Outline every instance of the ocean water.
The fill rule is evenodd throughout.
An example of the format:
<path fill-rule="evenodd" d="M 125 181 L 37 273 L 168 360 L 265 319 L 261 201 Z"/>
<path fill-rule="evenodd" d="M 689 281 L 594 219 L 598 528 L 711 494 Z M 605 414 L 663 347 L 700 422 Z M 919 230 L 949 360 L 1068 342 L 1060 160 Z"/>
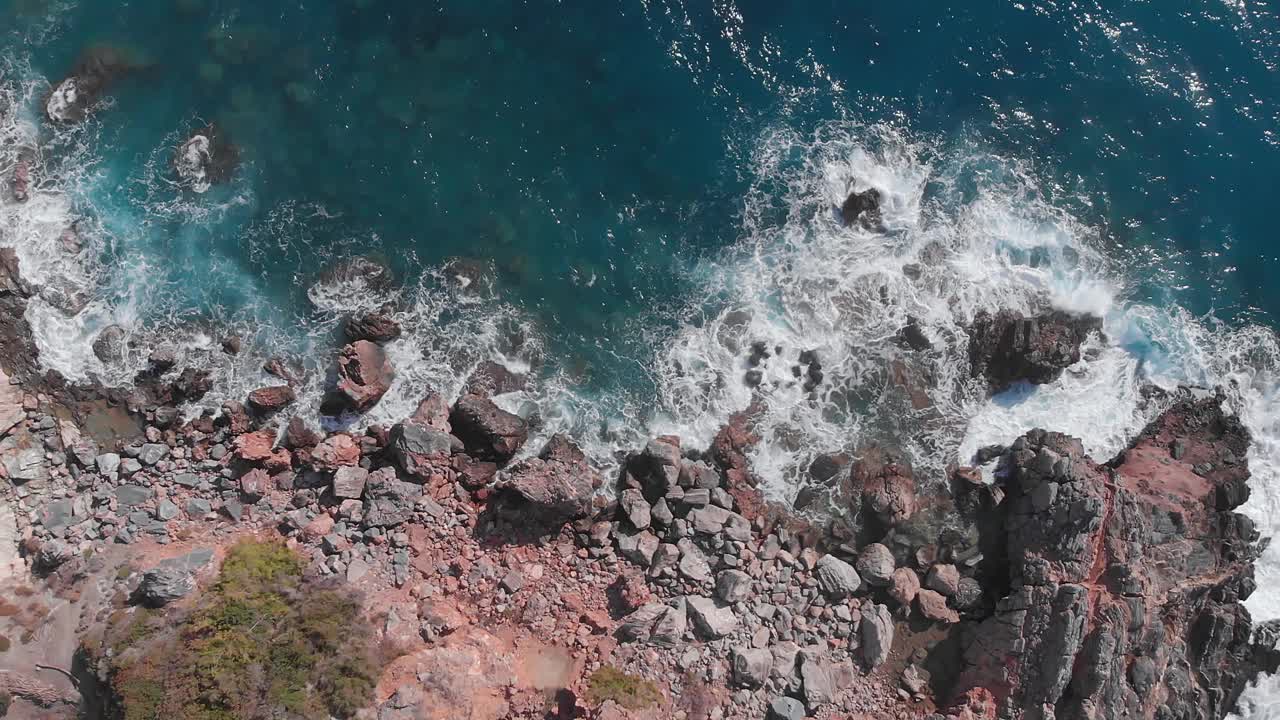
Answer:
<path fill-rule="evenodd" d="M 344 313 L 390 303 L 407 332 L 389 348 L 399 374 L 390 394 L 360 424 L 404 417 L 429 387 L 454 395 L 477 362 L 496 359 L 535 378 L 527 391 L 498 398 L 507 407 L 538 419 L 539 434 L 570 431 L 602 465 L 652 433 L 676 432 L 704 444 L 729 415 L 756 402 L 764 438 L 754 458 L 770 496 L 788 502 L 810 481 L 806 469 L 814 454 L 886 443 L 906 453 L 926 479 L 982 446 L 1042 425 L 1078 434 L 1099 460 L 1114 454 L 1158 409 L 1141 396 L 1143 383 L 1221 385 L 1255 434 L 1253 515 L 1267 535 L 1280 530 L 1279 262 L 1271 193 L 1280 164 L 1280 21 L 1273 3 L 1225 0 L 890 3 L 646 0 L 591 2 L 308 0 L 269 4 L 225 0 L 0 0 L 0 172 L 6 183 L 21 147 L 37 157 L 36 191 L 25 205 L 0 196 L 0 244 L 13 245 L 45 292 L 28 310 L 46 365 L 70 377 L 125 382 L 162 343 L 217 371 L 211 406 L 267 382 L 261 358 L 286 353 L 309 368 L 301 405 L 314 413 Z M 1106 332 L 1059 382 L 988 398 L 968 377 L 965 327 L 979 309 L 1052 307 L 1099 313 Z M 57 128 L 40 117 L 49 90 L 92 47 L 110 46 L 133 64 L 86 124 Z M 171 157 L 190 132 L 213 121 L 241 150 L 235 179 L 201 193 L 177 182 Z M 884 194 L 884 228 L 842 227 L 834 210 L 852 187 Z M 1280 617 L 1280 545 L 1264 554 L 1250 608 L 1258 619 Z M 359 256 L 390 268 L 392 285 L 336 282 L 325 270 Z M 123 366 L 103 366 L 89 345 L 109 324 L 121 325 L 135 344 Z M 458 260 L 485 266 L 487 282 L 460 291 L 445 270 Z M 893 339 L 908 317 L 917 318 L 933 348 L 909 352 Z M 1241 717 L 1268 718 L 1276 694 L 1262 686 L 1242 703 Z M 820 358 L 824 382 L 811 391 L 797 375 L 802 351 Z M 743 383 L 753 342 L 769 349 L 757 390 Z M 232 359 L 217 349 L 226 332 L 244 335 L 247 351 Z"/>

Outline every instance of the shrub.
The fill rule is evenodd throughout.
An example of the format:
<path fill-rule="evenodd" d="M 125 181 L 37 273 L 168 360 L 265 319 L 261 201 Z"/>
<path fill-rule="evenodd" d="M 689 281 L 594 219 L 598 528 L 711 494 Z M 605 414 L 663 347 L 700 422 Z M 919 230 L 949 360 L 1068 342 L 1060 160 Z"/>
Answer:
<path fill-rule="evenodd" d="M 642 678 L 626 674 L 614 667 L 605 665 L 590 676 L 586 690 L 586 697 L 594 705 L 598 705 L 608 700 L 612 700 L 626 709 L 639 710 L 658 704 L 661 700 L 661 693 L 655 684 Z"/>
<path fill-rule="evenodd" d="M 361 615 L 361 602 L 347 591 L 303 580 L 302 561 L 291 551 L 279 543 L 246 541 L 231 548 L 215 583 L 196 602 L 188 615 L 179 622 L 155 623 L 154 614 L 138 611 L 126 626 L 115 631 L 112 684 L 123 720 L 159 720 L 178 717 L 194 720 L 248 720 L 281 716 L 304 718 L 349 717 L 370 702 L 379 670 L 371 649 L 372 631 Z"/>

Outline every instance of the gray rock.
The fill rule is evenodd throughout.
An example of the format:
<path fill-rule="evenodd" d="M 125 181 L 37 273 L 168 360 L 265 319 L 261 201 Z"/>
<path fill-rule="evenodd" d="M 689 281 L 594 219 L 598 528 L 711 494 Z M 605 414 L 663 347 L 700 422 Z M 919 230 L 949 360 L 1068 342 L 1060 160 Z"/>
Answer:
<path fill-rule="evenodd" d="M 684 540 L 678 545 L 681 554 L 678 564 L 679 573 L 696 583 L 705 583 L 711 581 L 711 567 L 703 554 L 693 543 Z"/>
<path fill-rule="evenodd" d="M 111 475 L 117 472 L 120 466 L 121 458 L 119 454 L 115 453 L 104 453 L 97 456 L 96 463 L 99 472 L 104 475 Z"/>
<path fill-rule="evenodd" d="M 43 542 L 34 558 L 35 567 L 42 572 L 49 572 L 55 569 L 73 557 L 75 553 L 74 548 L 63 541 L 54 539 Z"/>
<path fill-rule="evenodd" d="M 500 585 L 509 593 L 513 594 L 519 591 L 524 585 L 524 579 L 523 575 L 512 568 L 501 580 Z"/>
<path fill-rule="evenodd" d="M 835 684 L 831 671 L 826 662 L 812 654 L 807 652 L 801 654 L 800 671 L 804 701 L 809 710 L 814 711 L 820 707 L 834 701 L 836 693 Z"/>
<path fill-rule="evenodd" d="M 777 696 L 769 704 L 767 720 L 804 720 L 806 713 L 804 706 L 799 700 L 785 696 Z"/>
<path fill-rule="evenodd" d="M 36 483 L 49 479 L 49 469 L 45 459 L 43 449 L 37 445 L 27 447 L 8 447 L 0 448 L 0 462 L 8 478 L 16 484 L 31 483 Z M 6 437 L 6 443 L 13 439 Z"/>
<path fill-rule="evenodd" d="M 864 606 L 860 625 L 861 653 L 864 663 L 871 668 L 877 667 L 887 659 L 893 644 L 894 636 L 893 619 L 887 607 L 879 604 L 874 604 L 869 607 Z"/>
<path fill-rule="evenodd" d="M 695 628 L 700 634 L 709 639 L 718 639 L 731 634 L 736 627 L 738 620 L 731 607 L 720 605 L 711 598 L 706 597 L 688 596 L 686 600 L 689 616 Z"/>
<path fill-rule="evenodd" d="M 185 504 L 185 509 L 189 517 L 194 518 L 200 518 L 210 513 L 212 510 L 211 504 L 206 500 L 202 498 L 192 498 Z"/>
<path fill-rule="evenodd" d="M 747 573 L 737 570 L 727 570 L 720 573 L 716 579 L 716 594 L 724 603 L 734 604 L 745 600 L 750 593 L 752 580 Z"/>
<path fill-rule="evenodd" d="M 182 473 L 175 476 L 173 480 L 175 484 L 182 486 L 182 487 L 193 488 L 198 486 L 200 481 L 198 476 L 193 473 Z"/>
<path fill-rule="evenodd" d="M 740 686 L 753 689 L 762 687 L 769 677 L 772 665 L 772 655 L 768 649 L 743 649 L 739 648 L 733 650 L 730 657 L 730 661 L 734 683 Z"/>
<path fill-rule="evenodd" d="M 624 641 L 647 642 L 651 637 L 655 624 L 666 612 L 669 608 L 665 604 L 655 602 L 644 605 L 621 619 L 617 633 L 620 638 Z"/>
<path fill-rule="evenodd" d="M 244 506 L 241 502 L 234 500 L 230 500 L 225 502 L 222 509 L 232 521 L 239 522 L 243 518 Z"/>
<path fill-rule="evenodd" d="M 119 472 L 125 476 L 131 476 L 141 471 L 142 465 L 136 458 L 125 458 L 120 462 Z"/>
<path fill-rule="evenodd" d="M 710 465 L 704 462 L 688 462 L 682 464 L 679 477 L 679 485 L 688 488 L 698 488 L 710 490 L 720 485 L 720 476 L 718 471 Z"/>
<path fill-rule="evenodd" d="M 627 520 L 638 530 L 643 530 L 649 527 L 651 522 L 651 508 L 639 489 L 626 489 L 619 495 L 619 505 Z"/>
<path fill-rule="evenodd" d="M 857 592 L 861 585 L 861 579 L 854 567 L 832 555 L 826 555 L 819 559 L 815 567 L 815 572 L 819 585 L 825 594 L 835 599 L 847 598 Z"/>
<path fill-rule="evenodd" d="M 886 586 L 890 583 L 895 567 L 895 559 L 890 549 L 885 545 L 878 543 L 873 543 L 866 546 L 858 557 L 856 569 L 860 577 L 868 583 L 877 586 Z"/>
<path fill-rule="evenodd" d="M 417 500 L 422 494 L 421 486 L 398 480 L 394 468 L 383 468 L 369 473 L 364 490 L 363 517 L 362 526 L 366 528 L 397 526 L 412 518 Z"/>
<path fill-rule="evenodd" d="M 58 500 L 46 504 L 40 514 L 41 524 L 51 531 L 57 531 L 65 528 L 73 521 L 74 507 L 72 500 Z"/>
<path fill-rule="evenodd" d="M 624 557 L 642 567 L 648 567 L 652 564 L 653 558 L 660 544 L 658 538 L 648 531 L 643 531 L 632 534 L 618 533 L 618 550 Z"/>
<path fill-rule="evenodd" d="M 659 498 L 652 507 L 650 514 L 652 522 L 662 526 L 669 526 L 675 518 L 665 498 Z"/>
<path fill-rule="evenodd" d="M 119 505 L 124 508 L 130 508 L 138 506 L 150 500 L 153 496 L 153 492 L 151 488 L 135 485 L 123 485 L 116 489 L 116 498 Z"/>
<path fill-rule="evenodd" d="M 155 607 L 162 606 L 186 596 L 195 589 L 195 583 L 192 574 L 182 569 L 173 567 L 160 567 L 144 573 L 138 589 L 139 595 L 146 604 Z"/>
<path fill-rule="evenodd" d="M 332 493 L 336 498 L 345 499 L 360 499 L 363 495 L 369 473 L 366 469 L 355 466 L 342 466 L 335 471 L 332 482 Z"/>
<path fill-rule="evenodd" d="M 178 516 L 179 510 L 177 506 L 171 501 L 167 499 L 160 502 L 157 507 L 156 514 L 156 518 L 163 522 L 171 520 Z"/>
<path fill-rule="evenodd" d="M 145 466 L 153 466 L 168 456 L 170 452 L 169 446 L 159 443 L 146 443 L 140 448 L 137 459 Z"/>
<path fill-rule="evenodd" d="M 673 607 L 668 607 L 664 613 L 658 617 L 654 624 L 649 638 L 649 642 L 656 645 L 667 647 L 673 647 L 679 645 L 687 628 L 687 605 L 683 599 L 677 599 Z"/>

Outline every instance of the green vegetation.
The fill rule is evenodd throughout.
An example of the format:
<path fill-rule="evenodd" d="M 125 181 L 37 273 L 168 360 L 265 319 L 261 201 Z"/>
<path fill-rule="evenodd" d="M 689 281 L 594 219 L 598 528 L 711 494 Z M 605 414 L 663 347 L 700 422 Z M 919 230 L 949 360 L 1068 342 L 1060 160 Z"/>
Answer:
<path fill-rule="evenodd" d="M 588 685 L 586 689 L 586 698 L 594 705 L 598 705 L 608 700 L 612 700 L 625 709 L 639 710 L 658 704 L 661 700 L 661 693 L 657 686 L 650 681 L 624 673 L 613 666 L 605 665 L 588 677 Z"/>
<path fill-rule="evenodd" d="M 105 646 L 115 649 L 112 681 L 121 720 L 163 720 L 180 717 L 190 720 L 252 720 L 281 717 L 327 720 L 330 716 L 349 717 L 370 701 L 379 670 L 371 646 L 372 631 L 361 616 L 360 602 L 348 592 L 303 580 L 301 560 L 291 551 L 278 543 L 245 541 L 230 550 L 215 584 L 206 591 L 185 617 L 176 621 L 157 611 L 136 610 L 129 619 L 115 622 Z"/>

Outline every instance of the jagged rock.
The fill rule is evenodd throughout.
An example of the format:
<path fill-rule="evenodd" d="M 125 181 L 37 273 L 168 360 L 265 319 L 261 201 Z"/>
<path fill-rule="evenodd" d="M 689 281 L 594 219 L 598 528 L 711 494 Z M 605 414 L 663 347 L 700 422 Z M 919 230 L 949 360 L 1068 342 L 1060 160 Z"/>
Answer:
<path fill-rule="evenodd" d="M 121 459 L 120 455 L 116 453 L 104 453 L 96 456 L 95 463 L 99 473 L 108 476 L 112 475 L 118 471 L 120 465 Z"/>
<path fill-rule="evenodd" d="M 841 599 L 849 597 L 856 593 L 861 585 L 861 579 L 854 567 L 846 562 L 832 555 L 824 555 L 816 564 L 814 574 L 823 592 L 828 596 L 834 599 Z"/>
<path fill-rule="evenodd" d="M 727 570 L 718 574 L 716 581 L 716 594 L 724 602 L 731 605 L 745 600 L 750 594 L 752 579 L 747 573 L 737 570 Z"/>
<path fill-rule="evenodd" d="M 802 692 L 805 704 L 811 711 L 815 711 L 821 706 L 829 704 L 834 701 L 836 693 L 835 682 L 828 664 L 817 656 L 808 652 L 803 652 L 799 666 Z"/>
<path fill-rule="evenodd" d="M 678 645 L 681 641 L 687 625 L 687 610 L 683 600 L 678 600 L 673 607 L 658 603 L 646 604 L 623 618 L 617 631 L 620 638 L 625 641 L 646 642 L 668 647 Z"/>
<path fill-rule="evenodd" d="M 153 466 L 168 456 L 170 452 L 168 445 L 160 443 L 148 443 L 141 446 L 138 453 L 137 459 L 143 465 L 148 467 Z"/>
<path fill-rule="evenodd" d="M 92 46 L 84 51 L 69 74 L 54 86 L 44 103 L 45 116 L 52 122 L 62 124 L 76 124 L 86 119 L 112 83 L 122 76 L 139 68 L 141 64 L 126 51 L 105 44 Z"/>
<path fill-rule="evenodd" d="M 452 436 L 417 421 L 411 420 L 393 426 L 389 435 L 389 449 L 397 464 L 407 475 L 420 481 L 425 482 L 435 475 L 443 476 L 449 472 L 454 441 Z"/>
<path fill-rule="evenodd" d="M 523 517 L 544 524 L 555 526 L 589 515 L 591 508 L 591 498 L 600 483 L 598 471 L 590 465 L 582 451 L 566 436 L 556 435 L 547 444 L 538 457 L 525 460 L 499 474 L 497 486 L 500 494 L 500 501 L 508 504 Z"/>
<path fill-rule="evenodd" d="M 860 624 L 861 656 L 867 667 L 874 668 L 884 663 L 887 659 L 892 647 L 894 638 L 894 627 L 892 618 L 887 607 L 879 604 L 864 605 Z"/>
<path fill-rule="evenodd" d="M 75 549 L 61 540 L 54 539 L 42 542 L 34 558 L 34 565 L 36 570 L 41 573 L 47 573 L 51 572 L 75 556 Z"/>
<path fill-rule="evenodd" d="M 512 459 L 528 438 L 528 427 L 525 420 L 496 406 L 491 400 L 473 395 L 462 396 L 454 406 L 449 418 L 454 434 L 462 441 L 468 453 L 474 457 L 504 463 Z"/>
<path fill-rule="evenodd" d="M 293 416 L 287 425 L 283 440 L 283 445 L 292 450 L 308 448 L 313 448 L 321 442 L 322 438 L 319 433 L 309 427 L 304 419 L 298 416 Z"/>
<path fill-rule="evenodd" d="M 970 329 L 969 357 L 973 376 L 986 378 L 993 392 L 1000 392 L 1019 380 L 1039 384 L 1051 382 L 1059 377 L 1062 371 L 1080 360 L 1080 346 L 1091 332 L 1101 331 L 1101 319 L 1091 316 L 1080 316 L 1054 311 L 1030 318 L 1014 311 L 1001 311 L 994 316 L 984 311 L 978 313 Z"/>
<path fill-rule="evenodd" d="M 384 350 L 377 344 L 363 339 L 344 346 L 338 353 L 336 387 L 327 395 L 321 409 L 325 414 L 334 415 L 349 411 L 363 413 L 373 407 L 386 393 L 395 377 L 395 372 Z"/>
<path fill-rule="evenodd" d="M 778 696 L 769 702 L 767 720 L 804 720 L 807 714 L 803 703 L 796 699 L 785 696 Z"/>
<path fill-rule="evenodd" d="M 875 229 L 880 227 L 882 223 L 881 212 L 881 192 L 873 187 L 862 191 L 852 191 L 843 202 L 840 209 L 841 218 L 846 225 L 858 224 L 867 229 Z"/>
<path fill-rule="evenodd" d="M 365 483 L 362 526 L 387 528 L 401 525 L 412 517 L 416 503 L 422 494 L 421 486 L 399 480 L 393 468 L 383 468 L 369 473 Z"/>
<path fill-rule="evenodd" d="M 716 639 L 728 636 L 736 628 L 738 620 L 732 609 L 727 606 L 721 606 L 714 600 L 708 597 L 688 596 L 686 600 L 688 615 L 696 630 L 704 637 L 708 639 Z"/>
<path fill-rule="evenodd" d="M 893 576 L 895 568 L 895 561 L 892 551 L 884 545 L 879 543 L 873 543 L 866 546 L 860 554 L 857 561 L 856 568 L 861 579 L 872 585 L 881 586 L 889 585 Z"/>
<path fill-rule="evenodd" d="M 295 401 L 296 393 L 289 385 L 258 388 L 251 392 L 247 399 L 247 405 L 256 412 L 262 414 L 272 413 L 282 409 Z"/>
<path fill-rule="evenodd" d="M 341 467 L 357 465 L 361 455 L 359 446 L 351 436 L 344 433 L 336 433 L 326 438 L 314 447 L 310 454 L 311 465 L 314 469 L 324 472 L 334 472 Z"/>
<path fill-rule="evenodd" d="M 736 648 L 731 652 L 730 663 L 734 682 L 739 686 L 753 689 L 762 687 L 769 677 L 772 666 L 772 655 L 768 649 L 750 649 Z"/>
<path fill-rule="evenodd" d="M 619 508 L 625 517 L 637 531 L 648 528 L 651 523 L 651 509 L 649 504 L 645 499 L 642 492 L 637 489 L 628 489 L 619 494 Z"/>
<path fill-rule="evenodd" d="M 660 543 L 657 537 L 646 531 L 640 531 L 633 534 L 618 534 L 618 545 L 619 553 L 632 562 L 642 567 L 649 567 Z"/>
<path fill-rule="evenodd" d="M 387 343 L 400 337 L 402 333 L 401 326 L 388 312 L 376 311 L 348 318 L 345 325 L 345 332 L 348 342 L 353 343 L 361 341 L 367 341 L 377 343 Z"/>
<path fill-rule="evenodd" d="M 453 431 L 449 421 L 450 408 L 444 396 L 438 393 L 430 392 L 420 402 L 410 420 L 440 432 L 449 434 Z"/>
<path fill-rule="evenodd" d="M 126 332 L 123 327 L 114 324 L 108 326 L 99 332 L 92 345 L 93 354 L 102 362 L 107 365 L 115 365 L 124 361 L 126 350 Z"/>
<path fill-rule="evenodd" d="M 214 552 L 210 549 L 197 549 L 185 555 L 161 562 L 157 567 L 145 572 L 137 589 L 138 597 L 145 603 L 153 607 L 159 607 L 184 597 L 196 588 L 194 575 L 212 559 Z"/>
<path fill-rule="evenodd" d="M 365 485 L 369 475 L 368 471 L 357 466 L 342 466 L 334 474 L 332 482 L 332 492 L 334 497 L 342 499 L 360 499 L 364 492 Z"/>

